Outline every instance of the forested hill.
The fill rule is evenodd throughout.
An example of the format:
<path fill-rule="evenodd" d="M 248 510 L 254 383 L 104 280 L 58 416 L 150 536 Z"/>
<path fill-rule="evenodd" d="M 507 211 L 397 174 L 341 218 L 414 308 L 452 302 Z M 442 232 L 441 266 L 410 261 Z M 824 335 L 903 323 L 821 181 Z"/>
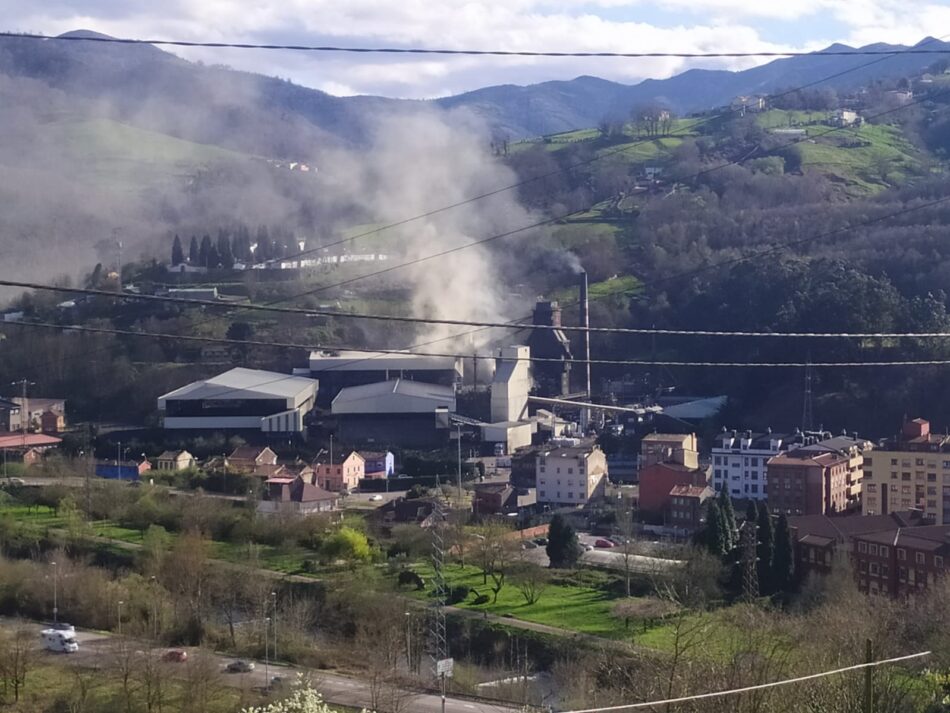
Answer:
<path fill-rule="evenodd" d="M 854 124 L 842 125 L 840 103 L 832 109 L 823 93 L 794 93 L 783 98 L 779 108 L 725 117 L 713 114 L 686 119 L 648 117 L 508 145 L 508 161 L 522 177 L 549 176 L 522 186 L 522 200 L 534 208 L 556 214 L 574 211 L 552 234 L 555 245 L 575 253 L 595 283 L 593 289 L 601 297 L 591 305 L 592 324 L 623 326 L 777 332 L 879 332 L 950 331 L 950 190 L 946 161 L 950 147 L 950 77 L 938 64 L 934 74 L 918 74 L 837 97 L 859 117 Z M 729 362 L 882 361 L 950 358 L 946 341 L 815 341 L 661 338 L 594 336 L 594 349 L 602 358 Z M 816 417 L 827 427 L 887 434 L 904 412 L 928 414 L 937 422 L 950 424 L 950 409 L 942 395 L 950 386 L 946 368 L 819 370 L 815 375 Z M 617 369 L 594 369 L 599 377 L 640 379 L 646 390 L 674 386 L 682 393 L 730 395 L 729 427 L 792 429 L 800 425 L 804 373 L 799 369 Z M 572 291 L 549 288 L 549 294 L 572 300 Z"/>

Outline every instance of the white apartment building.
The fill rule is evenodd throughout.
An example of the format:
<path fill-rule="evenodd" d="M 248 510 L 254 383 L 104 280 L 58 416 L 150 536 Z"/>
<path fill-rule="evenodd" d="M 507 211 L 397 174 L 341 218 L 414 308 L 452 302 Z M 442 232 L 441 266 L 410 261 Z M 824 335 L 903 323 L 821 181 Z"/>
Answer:
<path fill-rule="evenodd" d="M 604 496 L 607 479 L 607 467 L 606 456 L 597 445 L 559 448 L 539 452 L 536 458 L 537 503 L 559 506 L 582 506 L 593 500 Z"/>
<path fill-rule="evenodd" d="M 767 499 L 767 464 L 769 459 L 788 449 L 790 444 L 794 439 L 796 446 L 801 444 L 801 437 L 768 432 L 764 433 L 725 431 L 716 437 L 711 453 L 712 463 L 712 486 L 717 492 L 726 487 L 732 498 L 762 500 Z"/>

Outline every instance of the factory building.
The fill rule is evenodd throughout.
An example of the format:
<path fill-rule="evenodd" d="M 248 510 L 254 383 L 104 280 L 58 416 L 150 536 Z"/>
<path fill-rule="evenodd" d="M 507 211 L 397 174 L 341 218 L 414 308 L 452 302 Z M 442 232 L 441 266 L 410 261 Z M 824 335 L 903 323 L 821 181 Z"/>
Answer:
<path fill-rule="evenodd" d="M 332 401 L 331 412 L 337 425 L 337 434 L 341 440 L 356 444 L 374 444 L 380 447 L 428 448 L 443 445 L 448 441 L 449 427 L 448 418 L 437 418 L 437 413 L 454 412 L 456 408 L 455 387 L 397 378 L 392 380 L 343 388 Z"/>
<path fill-rule="evenodd" d="M 347 351 L 335 352 L 314 351 L 310 354 L 308 368 L 294 370 L 296 374 L 304 375 L 319 380 L 321 386 L 319 400 L 321 406 L 328 406 L 342 389 L 396 380 L 405 381 L 415 381 L 447 387 L 453 387 L 461 383 L 463 378 L 463 359 L 454 357 L 430 356 L 408 353 L 387 353 Z"/>
<path fill-rule="evenodd" d="M 491 388 L 491 423 L 481 425 L 482 440 L 489 443 L 504 444 L 505 453 L 512 453 L 515 449 L 530 445 L 534 434 L 537 430 L 537 423 L 528 420 L 528 396 L 532 385 L 530 365 L 531 350 L 526 346 L 516 345 L 503 348 L 496 362 L 496 366 Z"/>
<path fill-rule="evenodd" d="M 301 433 L 304 429 L 304 416 L 313 409 L 319 384 L 311 378 L 243 368 L 235 368 L 210 379 L 195 382 L 159 397 L 158 408 L 163 415 L 164 429 L 223 430 L 251 430 L 278 434 Z"/>
<path fill-rule="evenodd" d="M 571 361 L 573 357 L 571 352 L 570 341 L 561 327 L 561 309 L 557 301 L 542 301 L 537 302 L 533 314 L 532 324 L 542 328 L 531 330 L 527 343 L 532 357 L 539 361 L 533 362 L 533 372 L 537 395 L 545 397 L 560 397 L 570 394 Z"/>

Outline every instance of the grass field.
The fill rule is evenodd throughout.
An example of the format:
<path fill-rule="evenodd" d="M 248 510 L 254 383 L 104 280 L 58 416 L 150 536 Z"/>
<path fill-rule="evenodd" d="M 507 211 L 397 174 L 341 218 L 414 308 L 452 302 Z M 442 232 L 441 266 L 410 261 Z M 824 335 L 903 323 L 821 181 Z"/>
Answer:
<path fill-rule="evenodd" d="M 538 602 L 529 606 L 515 584 L 508 583 L 500 591 L 497 602 L 480 605 L 471 604 L 475 597 L 471 595 L 459 607 L 500 616 L 508 616 L 521 620 L 608 638 L 617 638 L 624 636 L 623 627 L 611 615 L 611 608 L 616 600 L 600 589 L 576 586 L 551 585 L 546 588 Z M 491 596 L 491 592 L 477 568 L 469 566 L 463 568 L 453 565 L 446 568 L 447 583 L 449 587 L 462 585 Z M 423 564 L 416 567 L 416 571 L 429 581 L 432 576 L 431 565 Z"/>

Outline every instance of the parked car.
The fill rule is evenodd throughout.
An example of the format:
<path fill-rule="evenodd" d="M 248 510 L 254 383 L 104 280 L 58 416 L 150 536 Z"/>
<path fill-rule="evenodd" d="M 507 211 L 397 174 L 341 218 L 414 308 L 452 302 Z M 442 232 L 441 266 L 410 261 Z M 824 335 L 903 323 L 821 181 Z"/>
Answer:
<path fill-rule="evenodd" d="M 11 477 L 6 480 L 6 485 L 13 487 L 25 487 L 25 481 L 21 478 L 15 477 Z"/>
<path fill-rule="evenodd" d="M 600 548 L 612 548 L 616 546 L 612 541 L 605 539 L 597 539 L 595 542 L 595 547 Z"/>
<path fill-rule="evenodd" d="M 534 542 L 530 540 L 525 540 L 527 541 L 522 542 L 521 548 L 525 550 L 534 549 L 538 548 L 538 545 Z"/>
<path fill-rule="evenodd" d="M 383 500 L 383 496 L 379 494 L 375 494 L 369 497 L 369 502 L 379 502 Z"/>
<path fill-rule="evenodd" d="M 62 622 L 58 622 L 51 625 L 50 629 L 57 631 L 61 631 L 75 633 L 75 629 L 73 625 L 68 623 Z"/>
<path fill-rule="evenodd" d="M 163 653 L 162 661 L 173 663 L 182 663 L 188 660 L 188 655 L 186 651 L 178 649 L 173 649 Z"/>
<path fill-rule="evenodd" d="M 535 538 L 533 541 L 536 545 L 546 547 L 548 543 L 548 539 L 543 537 L 538 537 L 540 538 Z"/>
<path fill-rule="evenodd" d="M 236 660 L 227 665 L 226 670 L 229 673 L 249 673 L 255 669 L 255 663 L 241 660 Z"/>

